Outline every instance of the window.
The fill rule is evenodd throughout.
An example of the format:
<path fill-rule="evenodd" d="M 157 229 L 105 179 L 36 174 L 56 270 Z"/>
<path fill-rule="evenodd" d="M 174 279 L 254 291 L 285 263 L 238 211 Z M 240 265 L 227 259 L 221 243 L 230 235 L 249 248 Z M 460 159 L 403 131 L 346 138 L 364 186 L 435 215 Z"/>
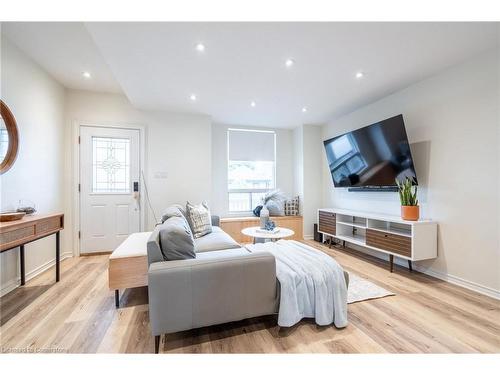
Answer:
<path fill-rule="evenodd" d="M 130 139 L 114 138 L 92 137 L 93 164 L 92 185 L 92 193 L 130 193 Z"/>
<path fill-rule="evenodd" d="M 262 198 L 268 190 L 275 188 L 275 140 L 276 134 L 272 131 L 250 130 L 244 129 L 228 129 L 227 135 L 228 149 L 228 190 L 229 212 L 250 212 L 261 203 Z"/>

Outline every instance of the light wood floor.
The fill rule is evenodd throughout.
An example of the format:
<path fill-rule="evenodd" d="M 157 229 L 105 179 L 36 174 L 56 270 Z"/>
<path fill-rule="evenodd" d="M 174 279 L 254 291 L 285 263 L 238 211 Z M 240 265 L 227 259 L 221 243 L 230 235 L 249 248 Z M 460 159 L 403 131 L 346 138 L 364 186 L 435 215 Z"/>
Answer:
<path fill-rule="evenodd" d="M 312 320 L 306 320 L 289 329 L 278 329 L 274 315 L 163 336 L 160 351 L 171 353 L 305 353 L 315 352 L 338 353 L 401 353 L 500 352 L 500 302 L 442 281 L 396 266 L 394 274 L 387 271 L 387 263 L 351 250 L 331 249 L 311 241 L 307 243 L 322 249 L 332 256 L 347 270 L 372 281 L 397 294 L 385 298 L 349 304 L 349 326 L 344 329 L 316 326 Z M 61 282 L 53 284 L 54 270 L 48 271 L 0 299 L 1 318 L 0 337 L 1 350 L 55 351 L 77 353 L 111 352 L 152 353 L 154 349 L 154 340 L 150 332 L 147 299 L 147 288 L 137 288 L 125 291 L 121 298 L 122 309 L 115 310 L 113 293 L 107 287 L 107 255 L 100 255 L 65 260 L 62 264 Z"/>

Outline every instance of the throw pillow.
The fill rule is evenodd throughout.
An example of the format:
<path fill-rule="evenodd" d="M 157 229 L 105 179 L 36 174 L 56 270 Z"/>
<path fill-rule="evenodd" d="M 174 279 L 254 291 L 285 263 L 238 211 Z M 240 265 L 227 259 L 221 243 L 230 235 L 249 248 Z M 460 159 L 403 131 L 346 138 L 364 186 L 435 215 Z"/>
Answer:
<path fill-rule="evenodd" d="M 266 204 L 266 206 L 269 211 L 269 215 L 272 216 L 285 216 L 284 207 L 284 201 L 278 200 L 269 200 Z"/>
<path fill-rule="evenodd" d="M 285 206 L 284 208 L 286 217 L 287 216 L 295 216 L 299 215 L 299 196 L 290 199 L 285 202 Z"/>
<path fill-rule="evenodd" d="M 284 203 L 286 199 L 283 193 L 279 189 L 275 189 L 270 191 L 265 194 L 263 199 L 266 206 L 269 211 L 270 216 L 285 216 L 284 207 Z"/>
<path fill-rule="evenodd" d="M 190 228 L 184 217 L 172 216 L 159 226 L 159 244 L 165 260 L 181 260 L 185 259 L 196 258 L 194 239 Z"/>
<path fill-rule="evenodd" d="M 208 206 L 205 201 L 198 205 L 193 205 L 187 201 L 186 208 L 186 213 L 187 219 L 191 228 L 194 238 L 199 238 L 203 236 L 212 232 L 211 217 L 210 211 Z"/>
<path fill-rule="evenodd" d="M 161 219 L 161 223 L 163 223 L 171 217 L 184 217 L 184 216 L 183 212 L 179 209 L 178 205 L 173 205 L 169 207 L 168 207 L 164 212 Z"/>

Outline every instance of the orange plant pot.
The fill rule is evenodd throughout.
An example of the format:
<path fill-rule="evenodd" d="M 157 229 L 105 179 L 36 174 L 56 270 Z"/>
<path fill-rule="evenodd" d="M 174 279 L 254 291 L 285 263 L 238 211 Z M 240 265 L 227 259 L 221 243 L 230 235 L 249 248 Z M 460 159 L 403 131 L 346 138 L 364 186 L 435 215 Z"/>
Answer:
<path fill-rule="evenodd" d="M 401 206 L 401 216 L 403 220 L 413 221 L 417 221 L 419 218 L 419 206 Z"/>

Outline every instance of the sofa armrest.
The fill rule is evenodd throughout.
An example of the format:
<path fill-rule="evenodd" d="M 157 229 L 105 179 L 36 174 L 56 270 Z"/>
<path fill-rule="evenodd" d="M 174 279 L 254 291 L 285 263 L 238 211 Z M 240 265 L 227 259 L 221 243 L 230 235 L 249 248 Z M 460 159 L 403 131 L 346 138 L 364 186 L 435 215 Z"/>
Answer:
<path fill-rule="evenodd" d="M 220 216 L 216 215 L 211 215 L 211 222 L 212 226 L 220 226 Z"/>
<path fill-rule="evenodd" d="M 247 318 L 275 313 L 277 304 L 277 287 L 275 259 L 270 253 L 262 252 L 257 254 L 235 255 L 224 256 L 216 259 L 189 259 L 185 260 L 157 262 L 150 265 L 148 275 L 149 312 L 153 335 L 157 335 L 239 320 Z"/>

